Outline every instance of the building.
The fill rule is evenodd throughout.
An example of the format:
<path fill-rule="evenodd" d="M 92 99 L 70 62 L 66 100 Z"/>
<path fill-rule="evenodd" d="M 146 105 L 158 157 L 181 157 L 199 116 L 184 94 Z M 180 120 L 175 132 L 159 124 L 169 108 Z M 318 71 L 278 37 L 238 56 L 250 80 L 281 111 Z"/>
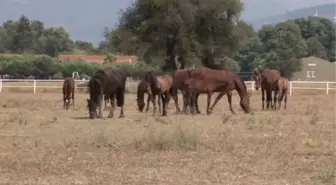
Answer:
<path fill-rule="evenodd" d="M 98 63 L 103 64 L 105 61 L 106 55 L 61 55 L 60 54 L 59 59 L 63 61 L 70 60 L 77 60 L 79 59 L 84 60 L 91 63 Z M 138 61 L 138 57 L 136 56 L 118 56 L 117 55 L 115 63 L 135 63 Z"/>
<path fill-rule="evenodd" d="M 306 58 L 302 58 L 302 64 L 301 71 L 295 72 L 292 77 L 291 80 L 296 81 L 336 81 L 336 62 L 330 62 L 326 60 L 317 57 L 311 56 Z"/>

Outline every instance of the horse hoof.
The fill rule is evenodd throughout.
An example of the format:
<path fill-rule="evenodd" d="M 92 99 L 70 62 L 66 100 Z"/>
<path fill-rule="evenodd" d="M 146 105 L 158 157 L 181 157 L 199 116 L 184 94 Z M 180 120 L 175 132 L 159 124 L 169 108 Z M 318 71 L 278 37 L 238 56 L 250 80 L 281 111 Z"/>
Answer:
<path fill-rule="evenodd" d="M 120 115 L 119 118 L 124 118 L 125 116 L 124 115 Z"/>

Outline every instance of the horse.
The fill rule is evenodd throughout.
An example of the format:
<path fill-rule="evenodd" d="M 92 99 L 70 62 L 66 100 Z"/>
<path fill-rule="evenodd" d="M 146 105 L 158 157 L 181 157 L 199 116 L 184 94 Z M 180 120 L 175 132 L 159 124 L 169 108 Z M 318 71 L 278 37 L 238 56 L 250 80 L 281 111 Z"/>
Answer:
<path fill-rule="evenodd" d="M 64 79 L 63 86 L 63 108 L 68 109 L 70 105 L 70 100 L 72 99 L 73 108 L 75 106 L 74 103 L 74 96 L 75 86 L 75 82 L 73 78 L 72 77 L 68 77 Z M 71 94 L 71 98 L 70 96 Z"/>
<path fill-rule="evenodd" d="M 173 77 L 172 93 L 171 95 L 173 98 L 174 99 L 177 112 L 181 112 L 181 109 L 179 108 L 178 99 L 178 90 L 182 91 L 183 93 L 184 89 L 184 86 L 186 81 L 189 77 L 188 76 L 188 69 L 179 69 L 175 71 L 172 77 Z M 199 108 L 198 105 L 198 101 L 199 93 L 196 93 L 196 100 L 195 104 L 196 108 L 196 113 L 200 114 Z M 184 112 L 186 113 L 187 112 L 186 108 L 186 104 L 184 104 L 183 111 Z M 185 98 L 185 94 L 184 96 L 184 100 Z"/>
<path fill-rule="evenodd" d="M 106 68 L 97 70 L 91 78 L 89 82 L 89 87 L 90 99 L 87 99 L 88 106 L 89 112 L 89 119 L 93 119 L 97 117 L 99 118 L 103 118 L 102 101 L 104 95 L 109 97 L 111 104 L 110 110 L 108 118 L 112 118 L 114 115 L 114 111 L 115 107 L 114 102 L 116 98 L 117 106 L 121 108 L 119 118 L 124 118 L 124 106 L 125 92 L 127 75 L 121 71 L 108 67 L 110 68 Z M 99 115 L 96 110 L 98 106 L 99 110 Z"/>
<path fill-rule="evenodd" d="M 258 68 L 253 71 L 253 76 L 252 76 L 255 82 L 255 89 L 258 90 L 261 86 L 262 96 L 262 110 L 264 110 L 265 104 L 264 106 L 265 96 L 265 91 L 266 93 L 266 102 L 267 100 L 266 110 L 267 108 L 268 110 L 271 103 L 271 107 L 274 108 L 274 104 L 272 104 L 272 93 L 274 90 L 274 101 L 278 100 L 277 99 L 277 95 L 275 89 L 277 80 L 281 77 L 281 73 L 277 70 L 273 69 L 258 69 Z"/>
<path fill-rule="evenodd" d="M 288 79 L 284 77 L 281 77 L 277 80 L 276 85 L 277 83 L 276 90 L 278 94 L 279 92 L 278 97 L 278 104 L 279 110 L 281 107 L 281 102 L 283 99 L 284 97 L 284 109 L 286 109 L 287 103 L 287 95 L 289 88 L 289 81 Z M 274 103 L 274 109 L 276 109 L 276 100 Z"/>
<path fill-rule="evenodd" d="M 195 93 L 207 93 L 207 115 L 210 115 L 215 106 L 222 97 L 223 95 L 227 94 L 229 105 L 230 110 L 232 114 L 236 114 L 232 107 L 232 90 L 236 90 L 240 97 L 240 105 L 245 113 L 250 113 L 250 95 L 247 91 L 246 85 L 242 79 L 236 74 L 231 71 L 227 70 L 215 70 L 207 68 L 199 68 L 197 69 L 189 70 L 188 73 L 189 78 L 184 85 L 188 95 L 188 101 L 184 102 L 189 104 L 191 108 L 191 113 L 193 114 L 195 113 L 194 106 L 196 97 Z M 211 102 L 211 98 L 214 92 L 219 92 L 213 104 L 210 106 Z"/>
<path fill-rule="evenodd" d="M 153 114 L 154 116 L 156 112 L 156 108 L 155 97 L 158 96 L 158 104 L 160 110 L 161 108 L 160 98 L 161 98 L 162 102 L 162 116 L 166 116 L 167 114 L 166 108 L 168 103 L 169 102 L 172 89 L 173 80 L 171 76 L 167 75 L 156 76 L 151 73 L 153 72 L 147 72 L 144 79 L 149 85 L 149 86 L 151 90 L 152 97 L 151 95 L 151 100 L 153 104 Z"/>
<path fill-rule="evenodd" d="M 143 112 L 143 110 L 145 106 L 144 97 L 146 93 L 148 95 L 147 100 L 147 102 L 146 113 L 149 109 L 149 103 L 152 97 L 152 95 L 151 90 L 149 85 L 145 80 L 141 80 L 139 84 L 138 83 L 137 92 L 137 103 L 139 112 Z"/>

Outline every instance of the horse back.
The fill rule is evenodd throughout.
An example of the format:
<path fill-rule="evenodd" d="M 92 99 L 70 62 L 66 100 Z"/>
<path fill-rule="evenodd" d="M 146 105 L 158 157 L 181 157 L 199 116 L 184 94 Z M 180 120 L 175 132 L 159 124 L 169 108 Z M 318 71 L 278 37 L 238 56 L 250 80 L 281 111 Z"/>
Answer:
<path fill-rule="evenodd" d="M 288 79 L 284 77 L 280 77 L 277 81 L 277 85 L 278 89 L 285 90 L 286 92 L 289 88 L 289 81 Z"/>
<path fill-rule="evenodd" d="M 161 89 L 161 92 L 165 92 L 169 90 L 172 87 L 173 81 L 172 77 L 168 75 L 163 75 L 159 76 L 156 76 L 157 82 L 158 80 L 157 87 L 157 88 Z"/>
<path fill-rule="evenodd" d="M 175 71 L 173 75 L 173 86 L 178 89 L 182 90 L 184 85 L 184 84 L 189 77 L 188 78 L 188 73 L 186 69 L 179 69 Z"/>
<path fill-rule="evenodd" d="M 264 85 L 274 85 L 281 76 L 279 71 L 277 70 L 264 70 L 261 75 L 263 79 Z"/>
<path fill-rule="evenodd" d="M 74 91 L 75 86 L 75 82 L 73 78 L 72 77 L 68 77 L 64 79 L 63 86 L 63 93 L 68 95 L 72 92 Z"/>

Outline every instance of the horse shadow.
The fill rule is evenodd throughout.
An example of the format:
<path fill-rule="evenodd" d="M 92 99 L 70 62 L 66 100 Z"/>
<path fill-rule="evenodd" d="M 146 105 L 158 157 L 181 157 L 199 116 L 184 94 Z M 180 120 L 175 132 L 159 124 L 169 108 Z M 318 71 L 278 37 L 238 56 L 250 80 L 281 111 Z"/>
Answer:
<path fill-rule="evenodd" d="M 87 116 L 78 116 L 76 117 L 71 117 L 71 119 L 78 120 L 89 120 L 89 117 Z"/>

